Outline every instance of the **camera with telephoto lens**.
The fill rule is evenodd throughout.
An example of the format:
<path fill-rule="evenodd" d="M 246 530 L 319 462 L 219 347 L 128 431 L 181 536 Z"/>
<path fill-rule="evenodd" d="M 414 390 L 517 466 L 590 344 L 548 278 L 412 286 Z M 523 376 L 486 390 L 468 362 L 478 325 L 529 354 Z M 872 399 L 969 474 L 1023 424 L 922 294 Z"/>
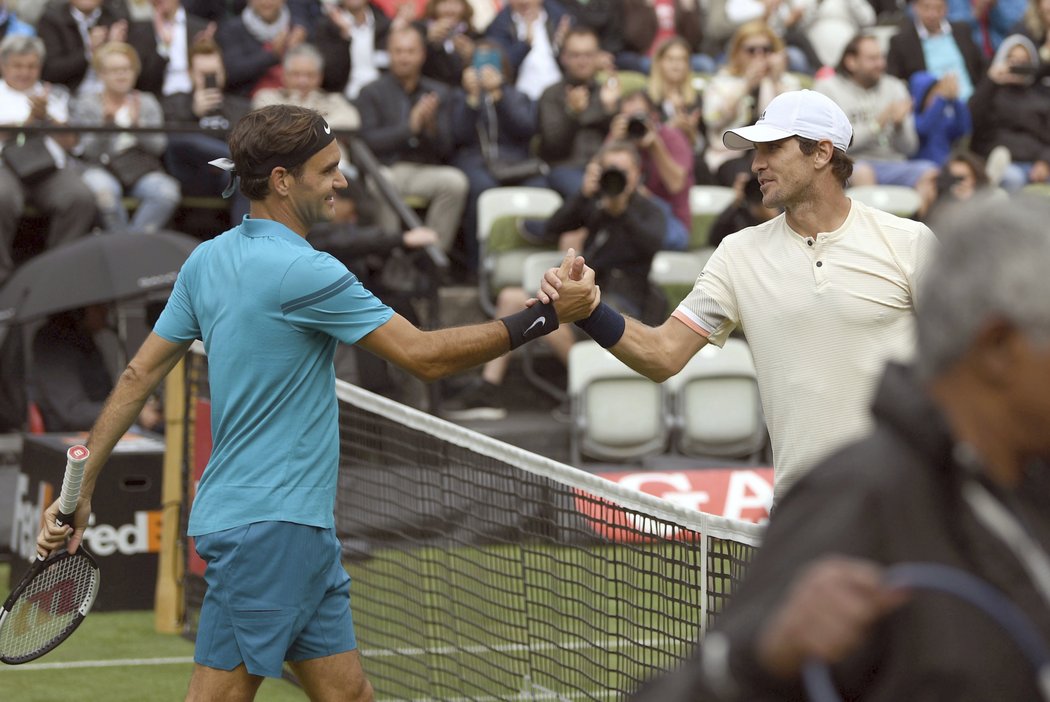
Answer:
<path fill-rule="evenodd" d="M 608 167 L 603 170 L 599 177 L 599 190 L 601 195 L 607 197 L 615 197 L 623 193 L 627 184 L 627 174 L 621 169 L 614 167 Z"/>
<path fill-rule="evenodd" d="M 643 114 L 634 114 L 629 117 L 627 122 L 626 131 L 628 138 L 633 139 L 641 139 L 645 137 L 649 130 L 647 117 Z"/>

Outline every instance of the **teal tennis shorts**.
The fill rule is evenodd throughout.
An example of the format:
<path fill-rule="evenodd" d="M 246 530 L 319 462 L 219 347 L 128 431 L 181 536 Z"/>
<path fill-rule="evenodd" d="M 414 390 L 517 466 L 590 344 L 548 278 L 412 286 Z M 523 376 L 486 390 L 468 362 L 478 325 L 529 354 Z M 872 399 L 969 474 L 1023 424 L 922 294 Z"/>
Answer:
<path fill-rule="evenodd" d="M 208 588 L 201 610 L 195 649 L 195 663 L 217 669 L 232 670 L 243 662 L 251 675 L 281 678 L 283 662 L 319 658 L 357 648 L 349 601 L 350 578 L 341 564 L 339 542 L 333 530 L 285 522 L 260 522 L 196 537 L 196 550 L 208 565 L 205 576 Z"/>

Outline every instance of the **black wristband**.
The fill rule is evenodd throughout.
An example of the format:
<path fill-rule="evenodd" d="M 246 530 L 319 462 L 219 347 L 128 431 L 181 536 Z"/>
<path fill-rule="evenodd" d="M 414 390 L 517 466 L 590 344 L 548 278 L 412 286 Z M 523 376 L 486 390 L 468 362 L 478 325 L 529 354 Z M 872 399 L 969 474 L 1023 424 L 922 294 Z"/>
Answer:
<path fill-rule="evenodd" d="M 603 302 L 599 304 L 589 317 L 574 323 L 582 329 L 604 348 L 609 348 L 615 345 L 621 338 L 625 332 L 626 322 L 624 317 L 614 309 Z"/>
<path fill-rule="evenodd" d="M 553 305 L 549 303 L 545 304 L 536 303 L 532 306 L 512 315 L 505 316 L 499 320 L 506 326 L 510 339 L 510 349 L 512 350 L 527 342 L 552 332 L 559 327 L 557 314 Z"/>

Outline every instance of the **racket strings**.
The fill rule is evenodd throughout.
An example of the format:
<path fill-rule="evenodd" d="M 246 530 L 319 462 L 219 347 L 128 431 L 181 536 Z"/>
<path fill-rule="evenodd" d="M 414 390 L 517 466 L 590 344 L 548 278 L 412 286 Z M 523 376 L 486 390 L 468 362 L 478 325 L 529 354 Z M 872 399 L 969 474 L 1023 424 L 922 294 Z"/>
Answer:
<path fill-rule="evenodd" d="M 89 559 L 75 554 L 47 565 L 41 573 L 31 581 L 13 605 L 0 630 L 0 657 L 7 659 L 30 657 L 48 649 L 66 636 L 79 621 L 82 608 L 93 600 L 97 587 L 98 574 L 96 568 Z"/>

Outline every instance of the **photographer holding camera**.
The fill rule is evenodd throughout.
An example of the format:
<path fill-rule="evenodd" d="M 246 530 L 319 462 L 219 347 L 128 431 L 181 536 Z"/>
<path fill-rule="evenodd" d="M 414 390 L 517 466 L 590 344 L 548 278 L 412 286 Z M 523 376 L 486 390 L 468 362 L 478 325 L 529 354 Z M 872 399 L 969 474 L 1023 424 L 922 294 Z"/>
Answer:
<path fill-rule="evenodd" d="M 595 283 L 601 288 L 602 302 L 624 314 L 654 324 L 666 317 L 666 298 L 647 280 L 653 256 L 661 247 L 666 226 L 664 209 L 640 190 L 642 160 L 635 145 L 628 141 L 609 141 L 586 166 L 580 191 L 568 200 L 547 220 L 544 236 L 551 243 L 557 242 L 560 249 L 575 248 L 596 271 Z M 509 365 L 509 354 L 486 363 L 480 378 L 443 404 L 443 415 L 454 420 L 499 419 L 507 413 L 499 401 L 499 389 Z M 502 289 L 497 299 L 496 318 L 522 310 L 531 292 L 517 287 Z M 567 361 L 569 350 L 576 340 L 571 325 L 564 326 L 542 338 L 563 362 Z"/>
<path fill-rule="evenodd" d="M 549 176 L 550 187 L 567 200 L 579 191 L 584 169 L 600 148 L 605 139 L 613 116 L 617 115 L 621 91 L 617 76 L 610 74 L 600 84 L 597 79 L 601 55 L 599 40 L 593 30 L 583 27 L 575 27 L 567 31 L 559 57 L 564 71 L 564 78 L 544 90 L 537 102 L 537 129 L 539 137 L 537 155 L 552 166 Z"/>
<path fill-rule="evenodd" d="M 620 113 L 611 120 L 607 141 L 629 140 L 638 148 L 642 166 L 642 183 L 647 194 L 654 196 L 658 204 L 664 206 L 667 223 L 662 248 L 669 250 L 683 250 L 688 247 L 691 218 L 689 202 L 689 189 L 694 184 L 693 153 L 688 137 L 679 128 L 659 121 L 658 114 L 648 94 L 642 89 L 622 97 Z"/>
<path fill-rule="evenodd" d="M 197 126 L 203 129 L 226 130 L 251 110 L 250 102 L 244 97 L 225 93 L 225 66 L 219 45 L 211 38 L 204 38 L 194 42 L 189 49 L 190 92 L 178 92 L 167 95 L 161 100 L 166 126 Z M 228 158 L 230 153 L 224 137 L 201 132 L 172 132 L 168 138 L 168 147 L 163 160 L 168 172 L 180 182 L 184 196 L 216 196 L 223 192 L 228 180 L 227 173 L 215 168 L 202 168 L 202 164 L 217 158 Z M 238 190 L 231 199 L 230 219 L 236 225 L 248 211 L 248 200 Z"/>

